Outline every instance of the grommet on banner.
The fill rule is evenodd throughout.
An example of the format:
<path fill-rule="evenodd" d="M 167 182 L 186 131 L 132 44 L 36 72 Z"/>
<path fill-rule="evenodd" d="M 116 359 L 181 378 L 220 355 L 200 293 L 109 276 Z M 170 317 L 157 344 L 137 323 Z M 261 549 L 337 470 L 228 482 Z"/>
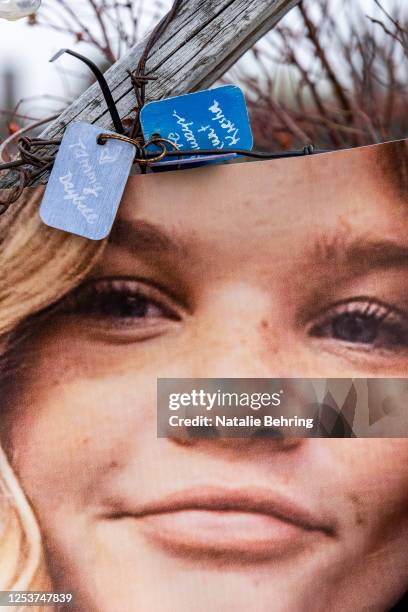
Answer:
<path fill-rule="evenodd" d="M 304 147 L 303 151 L 305 155 L 309 155 L 314 153 L 314 146 L 311 144 L 309 144 Z"/>

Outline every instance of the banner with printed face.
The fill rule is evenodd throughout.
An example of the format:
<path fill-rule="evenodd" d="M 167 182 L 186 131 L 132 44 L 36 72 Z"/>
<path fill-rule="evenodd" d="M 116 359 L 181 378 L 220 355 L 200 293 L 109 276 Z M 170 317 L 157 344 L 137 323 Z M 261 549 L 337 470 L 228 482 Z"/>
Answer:
<path fill-rule="evenodd" d="M 66 595 L 56 603 L 76 611 L 199 612 L 218 610 L 296 612 L 301 610 L 390 611 L 408 588 L 408 416 L 407 397 L 408 353 L 408 141 L 397 142 L 291 159 L 227 164 L 133 176 L 129 180 L 111 236 L 105 242 L 90 241 L 43 225 L 37 216 L 43 188 L 25 195 L 4 220 L 0 261 L 4 275 L 1 288 L 2 384 L 0 402 L 0 590 L 7 592 L 24 566 L 24 591 L 51 591 Z M 182 423 L 181 430 L 168 427 L 168 417 L 216 416 L 222 392 L 245 394 L 247 403 L 227 406 L 228 418 L 243 418 L 248 429 L 243 436 L 236 420 L 230 435 L 211 422 Z M 244 418 L 262 414 L 260 394 L 268 394 L 278 423 L 266 428 Z M 1 605 L 33 605 L 26 595 L 12 601 L 2 592 Z M 320 420 L 317 428 L 306 424 L 317 412 Z M 205 398 L 194 413 L 189 410 L 198 398 Z"/>

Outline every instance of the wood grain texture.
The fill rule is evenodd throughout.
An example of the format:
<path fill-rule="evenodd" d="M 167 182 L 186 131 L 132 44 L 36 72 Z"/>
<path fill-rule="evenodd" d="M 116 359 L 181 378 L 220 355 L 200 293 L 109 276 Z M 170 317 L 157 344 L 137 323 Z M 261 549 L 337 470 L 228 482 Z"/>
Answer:
<path fill-rule="evenodd" d="M 147 100 L 159 99 L 206 88 L 210 86 L 285 15 L 300 0 L 185 0 L 175 18 L 151 53 L 147 65 L 146 74 L 157 77 L 156 81 L 149 82 L 147 89 Z M 111 120 L 98 84 L 94 84 L 62 113 L 59 118 L 44 130 L 42 137 L 51 138 L 61 136 L 67 125 L 74 121 L 87 121 L 111 129 Z M 133 114 L 136 103 L 134 92 L 127 71 L 135 69 L 145 45 L 143 40 L 109 69 L 105 74 L 122 119 Z M 0 179 L 0 189 L 13 186 L 16 179 L 9 174 Z"/>

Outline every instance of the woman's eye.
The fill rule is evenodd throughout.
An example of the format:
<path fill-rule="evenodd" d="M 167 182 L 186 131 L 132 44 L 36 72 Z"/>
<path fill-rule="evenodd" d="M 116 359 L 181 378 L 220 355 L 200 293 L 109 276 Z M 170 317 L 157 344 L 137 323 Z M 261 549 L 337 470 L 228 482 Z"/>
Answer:
<path fill-rule="evenodd" d="M 116 293 L 106 293 L 96 297 L 89 306 L 87 310 L 88 314 L 92 314 L 109 317 L 130 318 L 135 318 L 158 317 L 162 315 L 160 307 L 150 301 L 146 297 L 139 295 L 131 295 Z"/>
<path fill-rule="evenodd" d="M 175 303 L 160 289 L 141 281 L 129 279 L 99 279 L 101 280 L 88 281 L 62 301 L 60 311 L 66 314 L 71 314 L 101 320 L 113 320 L 117 322 L 140 323 L 147 320 L 152 321 L 159 319 L 181 320 Z"/>
<path fill-rule="evenodd" d="M 408 346 L 408 317 L 398 309 L 392 306 L 364 298 L 359 298 L 354 300 L 336 304 L 323 314 L 319 321 L 313 325 L 310 331 L 310 335 L 368 347 L 381 348 Z"/>
<path fill-rule="evenodd" d="M 130 318 L 135 318 L 139 319 L 154 316 L 158 317 L 162 315 L 161 308 L 142 295 L 135 295 L 122 292 L 107 291 L 107 292 L 98 293 L 89 299 L 79 301 L 76 312 L 84 314 L 105 317 Z"/>
<path fill-rule="evenodd" d="M 337 317 L 332 320 L 332 331 L 333 337 L 342 341 L 364 343 L 368 344 L 374 342 L 378 336 L 380 329 L 380 321 L 372 317 L 368 317 L 359 314 L 345 313 Z"/>

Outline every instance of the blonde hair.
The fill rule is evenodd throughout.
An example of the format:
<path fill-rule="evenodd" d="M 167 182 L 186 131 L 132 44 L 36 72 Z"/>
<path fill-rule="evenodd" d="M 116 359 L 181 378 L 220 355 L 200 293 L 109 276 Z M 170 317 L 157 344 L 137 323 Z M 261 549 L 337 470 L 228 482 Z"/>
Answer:
<path fill-rule="evenodd" d="M 0 450 L 0 590 L 41 590 L 49 588 L 49 583 L 45 573 L 40 533 L 33 514 L 1 447 Z"/>
<path fill-rule="evenodd" d="M 12 335 L 22 322 L 53 303 L 81 282 L 100 256 L 105 245 L 104 241 L 95 242 L 46 227 L 40 220 L 38 211 L 43 193 L 43 186 L 33 189 L 27 189 L 24 194 L 0 219 L 0 354 L 4 355 L 9 346 Z M 50 582 L 46 572 L 40 532 L 33 512 L 3 451 L 0 446 L 0 590 L 46 590 L 50 588 Z"/>

